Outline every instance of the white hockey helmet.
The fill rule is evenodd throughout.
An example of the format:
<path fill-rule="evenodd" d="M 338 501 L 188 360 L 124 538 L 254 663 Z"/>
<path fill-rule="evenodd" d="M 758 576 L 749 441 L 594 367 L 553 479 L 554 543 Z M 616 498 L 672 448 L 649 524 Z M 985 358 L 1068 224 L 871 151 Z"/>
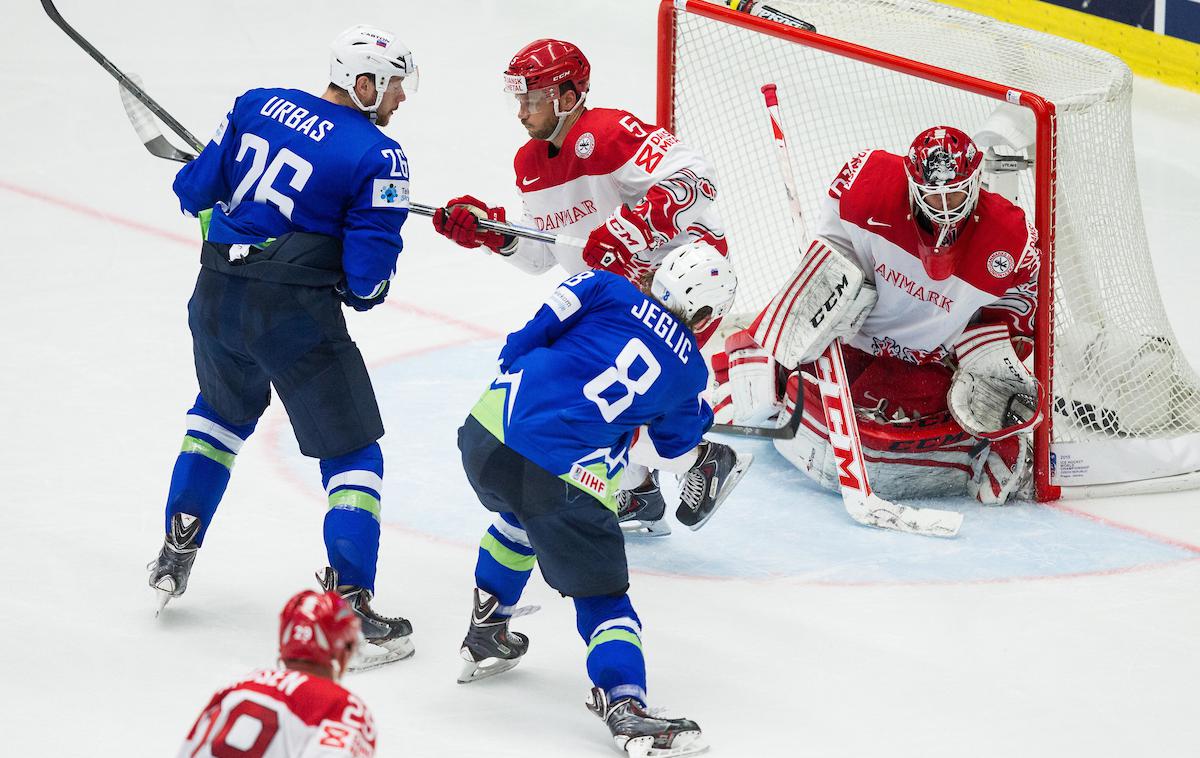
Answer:
<path fill-rule="evenodd" d="M 419 82 L 418 71 L 412 52 L 392 33 L 365 25 L 357 25 L 341 33 L 332 43 L 330 62 L 330 82 L 347 91 L 350 97 L 358 107 L 373 117 L 382 101 L 385 90 L 392 76 L 404 79 L 406 92 L 416 92 Z M 374 104 L 366 105 L 360 101 L 354 87 L 357 77 L 364 74 L 375 76 L 376 98 Z"/>
<path fill-rule="evenodd" d="M 650 292 L 673 313 L 689 324 L 703 308 L 711 308 L 710 318 L 715 319 L 724 315 L 732 303 L 737 289 L 737 278 L 727 258 L 709 244 L 698 242 L 681 245 L 667 255 L 654 275 Z"/>

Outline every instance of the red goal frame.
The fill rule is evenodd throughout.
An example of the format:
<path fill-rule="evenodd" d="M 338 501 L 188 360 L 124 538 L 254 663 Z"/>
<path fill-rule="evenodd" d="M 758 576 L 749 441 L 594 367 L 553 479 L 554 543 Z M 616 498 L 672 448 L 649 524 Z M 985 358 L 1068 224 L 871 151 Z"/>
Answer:
<path fill-rule="evenodd" d="M 1041 264 L 1038 277 L 1039 301 L 1035 322 L 1034 373 L 1047 389 L 1043 412 L 1044 420 L 1034 432 L 1034 490 L 1037 501 L 1050 501 L 1060 498 L 1061 488 L 1052 483 L 1053 460 L 1050 447 L 1053 419 L 1053 280 L 1055 237 L 1057 131 L 1055 105 L 1039 95 L 904 58 L 887 53 L 756 17 L 704 0 L 661 0 L 658 16 L 657 95 L 657 124 L 674 132 L 674 63 L 677 13 L 689 13 L 726 23 L 817 50 L 864 62 L 904 74 L 1027 108 L 1033 113 L 1036 126 L 1036 141 L 1034 161 L 1034 225 L 1037 230 Z"/>

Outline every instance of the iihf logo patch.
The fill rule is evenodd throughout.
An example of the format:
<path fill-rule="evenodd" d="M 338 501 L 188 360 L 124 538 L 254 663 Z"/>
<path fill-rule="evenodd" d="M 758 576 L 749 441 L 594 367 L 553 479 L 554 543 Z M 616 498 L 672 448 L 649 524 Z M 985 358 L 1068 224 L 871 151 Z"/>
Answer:
<path fill-rule="evenodd" d="M 580 136 L 575 145 L 575 152 L 577 156 L 582 159 L 586 159 L 594 152 L 595 146 L 595 138 L 592 133 L 588 132 Z"/>
<path fill-rule="evenodd" d="M 989 257 L 987 263 L 987 269 L 995 278 L 1005 278 L 1012 272 L 1015 266 L 1015 262 L 1013 256 L 1007 252 L 1002 250 L 993 252 Z"/>

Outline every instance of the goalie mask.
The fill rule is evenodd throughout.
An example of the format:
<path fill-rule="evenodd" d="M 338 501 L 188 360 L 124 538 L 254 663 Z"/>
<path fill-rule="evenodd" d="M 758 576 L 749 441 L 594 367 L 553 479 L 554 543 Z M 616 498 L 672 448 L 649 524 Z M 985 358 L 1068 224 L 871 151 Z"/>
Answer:
<path fill-rule="evenodd" d="M 280 615 L 279 654 L 282 660 L 306 661 L 333 668 L 338 677 L 341 673 L 341 666 L 348 657 L 345 652 L 352 653 L 358 642 L 361 622 L 347 602 L 334 591 L 320 593 L 310 590 L 305 590 L 292 597 L 285 606 Z"/>
<path fill-rule="evenodd" d="M 904 161 L 910 198 L 917 228 L 919 253 L 926 272 L 936 280 L 946 279 L 953 273 L 957 262 L 956 245 L 970 221 L 978 200 L 982 173 L 982 153 L 965 133 L 953 127 L 937 126 L 924 131 L 914 140 Z"/>
<path fill-rule="evenodd" d="M 590 64 L 578 47 L 569 42 L 551 39 L 539 39 L 527 45 L 514 55 L 504 73 L 504 92 L 532 111 L 536 111 L 548 101 L 553 103 L 554 113 L 558 120 L 557 127 L 546 140 L 551 142 L 559 135 L 567 118 L 582 107 L 590 85 Z M 573 109 L 562 111 L 559 106 L 559 99 L 565 85 L 570 85 L 579 96 Z"/>
<path fill-rule="evenodd" d="M 697 242 L 683 245 L 670 252 L 664 259 L 654 275 L 651 286 L 651 294 L 676 316 L 696 329 L 709 320 L 720 318 L 727 312 L 736 294 L 737 278 L 727 258 L 710 245 Z M 690 324 L 706 307 L 710 311 L 705 322 Z"/>
<path fill-rule="evenodd" d="M 330 82 L 347 92 L 352 101 L 374 120 L 389 83 L 393 77 L 399 77 L 404 83 L 405 93 L 417 92 L 419 81 L 419 73 L 411 51 L 390 32 L 359 24 L 343 32 L 332 42 L 330 62 Z M 363 104 L 355 90 L 356 78 L 363 74 L 373 76 L 376 89 L 376 98 L 373 104 Z"/>

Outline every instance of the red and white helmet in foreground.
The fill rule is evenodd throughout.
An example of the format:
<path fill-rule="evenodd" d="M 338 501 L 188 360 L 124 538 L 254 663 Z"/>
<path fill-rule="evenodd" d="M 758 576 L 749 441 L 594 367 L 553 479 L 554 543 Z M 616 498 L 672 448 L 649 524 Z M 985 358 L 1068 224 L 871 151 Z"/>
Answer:
<path fill-rule="evenodd" d="M 968 135 L 956 128 L 936 125 L 920 133 L 910 146 L 905 163 L 910 200 L 914 208 L 932 227 L 926 229 L 917 218 L 921 258 L 927 272 L 935 279 L 945 279 L 953 273 L 956 257 L 953 246 L 968 223 L 978 201 L 982 172 L 983 155 Z"/>
<path fill-rule="evenodd" d="M 321 593 L 306 589 L 295 595 L 287 602 L 280 615 L 279 648 L 280 658 L 285 661 L 305 661 L 333 668 L 336 676 L 340 676 L 344 664 L 352 654 L 358 642 L 360 631 L 360 620 L 345 600 L 334 591 Z"/>
<path fill-rule="evenodd" d="M 709 320 L 720 318 L 728 311 L 736 295 L 737 279 L 727 258 L 707 243 L 696 242 L 683 245 L 670 252 L 654 274 L 650 292 L 673 313 L 689 324 L 703 308 L 710 308 Z"/>
<path fill-rule="evenodd" d="M 504 92 L 524 101 L 529 109 L 536 110 L 547 101 L 553 102 L 554 112 L 559 119 L 559 129 L 567 117 L 582 106 L 590 85 L 590 64 L 580 49 L 570 42 L 546 38 L 537 40 L 525 46 L 514 55 L 504 73 Z M 579 99 L 573 108 L 564 113 L 559 107 L 559 99 L 563 86 L 568 84 L 575 89 Z M 549 139 L 553 139 L 558 134 L 558 129 Z"/>
<path fill-rule="evenodd" d="M 331 83 L 347 91 L 353 102 L 361 109 L 373 115 L 381 103 L 391 77 L 403 78 L 406 93 L 416 92 L 419 81 L 419 73 L 411 51 L 392 33 L 364 25 L 357 25 L 339 34 L 331 45 L 330 72 Z M 356 78 L 364 74 L 374 76 L 377 95 L 374 103 L 369 105 L 362 103 L 354 89 Z"/>

